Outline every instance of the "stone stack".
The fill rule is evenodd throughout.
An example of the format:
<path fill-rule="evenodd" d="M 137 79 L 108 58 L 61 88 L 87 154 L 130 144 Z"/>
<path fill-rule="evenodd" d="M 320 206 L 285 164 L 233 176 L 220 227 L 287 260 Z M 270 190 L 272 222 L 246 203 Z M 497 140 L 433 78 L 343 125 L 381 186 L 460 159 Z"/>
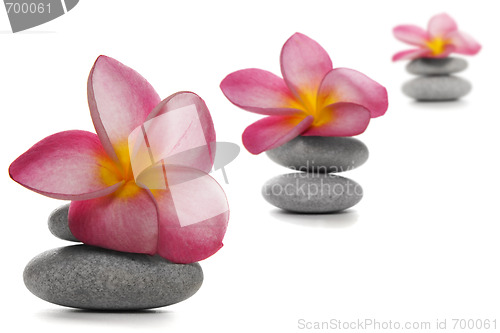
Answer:
<path fill-rule="evenodd" d="M 355 205 L 362 199 L 363 191 L 360 185 L 350 179 L 336 175 L 337 173 L 351 170 L 360 166 L 365 163 L 369 155 L 366 145 L 358 139 L 347 137 L 322 137 L 300 136 L 279 147 L 266 152 L 269 158 L 278 164 L 289 168 L 297 172 L 277 176 L 266 182 L 262 189 L 262 195 L 269 203 L 284 210 L 299 213 L 333 213 L 347 209 Z"/>
<path fill-rule="evenodd" d="M 85 309 L 109 311 L 125 310 L 130 311 L 162 307 L 180 302 L 195 294 L 201 286 L 203 281 L 203 272 L 199 263 L 187 264 L 175 264 L 159 256 L 120 252 L 82 244 L 64 247 L 47 251 L 39 255 L 30 261 L 24 270 L 24 281 L 26 286 L 33 294 L 46 301 L 63 306 Z M 49 218 L 49 230 L 57 237 L 69 241 L 78 242 L 71 232 L 68 226 L 68 213 L 69 205 L 65 205 L 54 211 Z"/>
<path fill-rule="evenodd" d="M 452 74 L 460 72 L 466 69 L 468 64 L 463 58 L 448 57 L 446 58 L 421 58 L 413 60 L 406 67 L 407 71 L 412 74 L 419 76 L 404 84 L 403 91 L 406 95 L 420 101 L 447 101 L 456 100 L 464 96 L 470 92 L 471 88 L 471 84 L 466 80 Z"/>

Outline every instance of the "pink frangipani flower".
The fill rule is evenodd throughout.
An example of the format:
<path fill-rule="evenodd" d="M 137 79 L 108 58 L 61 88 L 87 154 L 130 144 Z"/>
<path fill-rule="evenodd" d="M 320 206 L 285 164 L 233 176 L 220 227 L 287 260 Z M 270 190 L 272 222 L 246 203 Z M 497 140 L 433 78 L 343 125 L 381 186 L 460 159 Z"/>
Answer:
<path fill-rule="evenodd" d="M 455 53 L 467 55 L 475 55 L 480 51 L 481 45 L 466 33 L 459 31 L 456 23 L 447 13 L 442 13 L 432 17 L 429 21 L 427 31 L 415 25 L 399 25 L 393 29 L 394 36 L 401 41 L 417 47 L 418 48 L 403 51 L 396 53 L 392 59 L 393 61 L 409 59 L 426 58 L 441 58 L 448 57 L 451 53 Z"/>
<path fill-rule="evenodd" d="M 88 99 L 91 115 L 97 134 L 85 131 L 74 130 L 57 133 L 40 141 L 14 161 L 8 170 L 12 179 L 31 190 L 56 199 L 71 200 L 68 219 L 71 232 L 80 240 L 87 244 L 125 252 L 156 254 L 176 263 L 189 263 L 205 259 L 219 250 L 227 227 L 229 215 L 225 193 L 217 182 L 207 174 L 212 168 L 215 151 L 215 132 L 208 108 L 200 97 L 190 92 L 178 92 L 162 101 L 151 85 L 134 70 L 109 57 L 101 56 L 95 62 L 88 79 Z M 147 150 L 169 147 L 169 153 L 146 167 L 138 177 L 133 170 L 134 158 L 136 163 L 141 151 L 131 152 L 131 142 L 138 145 L 147 141 Z M 167 156 L 182 152 L 179 147 L 199 147 L 201 141 L 203 149 L 192 149 L 188 159 L 174 159 L 176 164 L 169 164 Z M 131 139 L 131 133 L 144 134 L 144 140 Z M 154 128 L 151 122 L 161 117 L 160 125 Z M 151 135 L 148 143 L 145 135 L 148 130 Z M 207 152 L 203 157 L 201 151 Z"/>
<path fill-rule="evenodd" d="M 302 34 L 296 32 L 283 46 L 280 60 L 283 79 L 267 71 L 259 69 L 245 69 L 229 74 L 221 83 L 220 87 L 227 98 L 235 105 L 245 110 L 269 116 L 247 127 L 242 136 L 244 146 L 253 154 L 258 154 L 282 145 L 300 135 L 307 136 L 351 136 L 360 134 L 365 131 L 371 118 L 381 116 L 386 112 L 388 105 L 387 91 L 384 87 L 361 73 L 351 69 L 343 68 L 333 69 L 331 60 L 328 54 L 317 42 Z"/>

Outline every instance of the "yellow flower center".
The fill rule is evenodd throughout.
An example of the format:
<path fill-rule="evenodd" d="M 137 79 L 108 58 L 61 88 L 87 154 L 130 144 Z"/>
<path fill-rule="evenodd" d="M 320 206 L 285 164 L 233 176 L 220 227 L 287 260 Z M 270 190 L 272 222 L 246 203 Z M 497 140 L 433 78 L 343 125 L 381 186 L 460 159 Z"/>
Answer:
<path fill-rule="evenodd" d="M 135 182 L 136 181 L 132 180 L 127 182 L 115 192 L 113 194 L 118 197 L 123 198 L 127 198 L 132 196 L 138 193 L 141 189 Z"/>
<path fill-rule="evenodd" d="M 323 98 L 318 100 L 316 92 L 309 91 L 301 94 L 301 99 L 304 103 L 301 103 L 301 109 L 304 110 L 307 115 L 311 115 L 314 119 L 312 125 L 313 127 L 320 126 L 333 120 L 333 114 L 330 110 L 325 110 L 325 107 L 338 101 L 336 97 L 331 94 Z"/>
<path fill-rule="evenodd" d="M 444 53 L 446 45 L 448 44 L 447 41 L 439 37 L 435 37 L 430 41 L 426 42 L 427 47 L 429 48 L 434 56 L 438 56 Z"/>
<path fill-rule="evenodd" d="M 111 186 L 124 180 L 124 185 L 115 192 L 114 195 L 120 197 L 129 197 L 140 191 L 140 187 L 136 185 L 131 166 L 129 153 L 127 143 L 115 147 L 115 150 L 122 167 L 118 167 L 107 155 L 96 157 L 100 165 L 100 174 L 101 178 L 106 185 Z"/>

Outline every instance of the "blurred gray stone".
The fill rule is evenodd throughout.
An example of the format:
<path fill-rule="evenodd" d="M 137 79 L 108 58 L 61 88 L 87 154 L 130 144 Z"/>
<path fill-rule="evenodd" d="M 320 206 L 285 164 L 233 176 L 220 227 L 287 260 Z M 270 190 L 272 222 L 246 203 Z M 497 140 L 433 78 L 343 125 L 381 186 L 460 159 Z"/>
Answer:
<path fill-rule="evenodd" d="M 361 141 L 357 139 L 349 137 L 332 137 L 300 136 L 281 146 L 265 152 L 269 158 L 280 165 L 299 171 L 319 173 L 330 173 L 341 172 L 351 170 L 360 166 L 366 162 L 369 156 L 369 151 L 365 144 Z"/>
<path fill-rule="evenodd" d="M 458 99 L 469 93 L 472 87 L 470 83 L 464 79 L 454 76 L 443 75 L 445 76 L 424 76 L 413 79 L 403 85 L 403 92 L 408 96 L 421 101 L 445 101 Z"/>
<path fill-rule="evenodd" d="M 76 242 L 80 242 L 71 232 L 69 228 L 68 221 L 68 213 L 70 204 L 66 204 L 58 208 L 51 213 L 48 220 L 48 227 L 51 233 L 58 238 L 69 241 Z"/>
<path fill-rule="evenodd" d="M 64 306 L 77 308 L 99 310 L 137 310 L 161 307 L 180 302 L 195 294 L 202 284 L 203 280 L 203 273 L 201 267 L 198 263 L 188 264 L 174 264 L 161 257 L 113 251 L 85 245 L 76 245 L 46 251 L 30 261 L 24 270 L 24 281 L 26 286 L 33 294 L 46 301 Z"/>
<path fill-rule="evenodd" d="M 419 75 L 444 75 L 461 72 L 467 68 L 468 64 L 466 60 L 461 58 L 448 57 L 446 58 L 421 58 L 413 60 L 407 64 L 406 68 L 409 73 Z"/>
<path fill-rule="evenodd" d="M 271 179 L 265 183 L 262 189 L 262 195 L 268 202 L 277 207 L 288 211 L 300 213 L 330 213 L 345 210 L 355 205 L 362 199 L 363 191 L 360 185 L 350 179 L 331 174 L 327 174 L 295 172 L 278 176 Z"/>

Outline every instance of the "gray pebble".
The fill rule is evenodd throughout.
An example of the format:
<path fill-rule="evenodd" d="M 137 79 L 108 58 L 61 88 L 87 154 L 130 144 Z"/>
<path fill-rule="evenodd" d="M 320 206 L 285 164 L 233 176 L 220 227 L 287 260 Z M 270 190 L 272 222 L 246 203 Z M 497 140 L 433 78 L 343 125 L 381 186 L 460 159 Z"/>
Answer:
<path fill-rule="evenodd" d="M 30 261 L 24 271 L 24 281 L 26 286 L 33 294 L 46 301 L 63 306 L 86 309 L 101 310 L 136 310 L 162 307 L 183 301 L 193 295 L 202 286 L 203 274 L 201 267 L 198 263 L 188 264 L 174 264 L 161 257 L 113 251 L 85 245 L 76 245 L 46 251 Z"/>
<path fill-rule="evenodd" d="M 80 242 L 71 232 L 69 228 L 68 221 L 68 213 L 70 204 L 66 204 L 58 208 L 51 213 L 48 220 L 48 227 L 51 233 L 58 238 L 69 241 Z"/>
<path fill-rule="evenodd" d="M 409 73 L 419 75 L 443 75 L 461 72 L 467 68 L 468 64 L 466 60 L 461 58 L 448 57 L 446 58 L 421 58 L 413 60 L 407 64 L 406 68 Z"/>
<path fill-rule="evenodd" d="M 262 195 L 268 202 L 277 207 L 288 211 L 300 213 L 330 213 L 345 210 L 355 205 L 362 199 L 363 191 L 360 185 L 350 179 L 331 174 L 291 173 L 275 177 L 266 182 L 262 189 Z"/>
<path fill-rule="evenodd" d="M 281 146 L 265 152 L 269 158 L 280 165 L 299 171 L 319 173 L 328 173 L 341 172 L 351 170 L 360 166 L 366 162 L 369 156 L 369 151 L 365 144 L 361 141 L 357 139 L 349 137 L 330 137 L 308 136 L 300 136 Z"/>
<path fill-rule="evenodd" d="M 443 75 L 445 76 L 428 76 L 418 77 L 404 84 L 403 91 L 407 96 L 423 101 L 443 101 L 459 99 L 471 91 L 471 84 L 464 79 L 454 76 Z"/>

